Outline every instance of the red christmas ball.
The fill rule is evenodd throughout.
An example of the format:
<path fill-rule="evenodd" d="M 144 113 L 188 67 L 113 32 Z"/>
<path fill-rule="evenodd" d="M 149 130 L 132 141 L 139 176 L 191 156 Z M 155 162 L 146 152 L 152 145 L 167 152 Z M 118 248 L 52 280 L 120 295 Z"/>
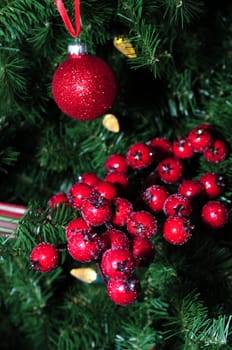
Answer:
<path fill-rule="evenodd" d="M 116 96 L 116 81 L 114 73 L 107 63 L 97 56 L 87 54 L 85 44 L 77 44 L 75 45 L 70 45 L 69 50 L 70 55 L 57 69 L 53 77 L 52 84 L 52 91 L 54 99 L 61 111 L 69 116 L 69 117 L 80 120 L 92 120 L 106 113 L 113 103 Z"/>

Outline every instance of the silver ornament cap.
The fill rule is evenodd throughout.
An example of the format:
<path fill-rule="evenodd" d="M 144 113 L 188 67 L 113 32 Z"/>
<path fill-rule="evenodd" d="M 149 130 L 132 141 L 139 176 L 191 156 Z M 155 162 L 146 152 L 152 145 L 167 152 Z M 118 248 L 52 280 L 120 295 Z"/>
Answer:
<path fill-rule="evenodd" d="M 72 55 L 73 54 L 78 55 L 83 54 L 87 54 L 88 52 L 87 48 L 87 44 L 82 42 L 78 42 L 80 43 L 72 43 L 68 45 L 68 53 Z"/>

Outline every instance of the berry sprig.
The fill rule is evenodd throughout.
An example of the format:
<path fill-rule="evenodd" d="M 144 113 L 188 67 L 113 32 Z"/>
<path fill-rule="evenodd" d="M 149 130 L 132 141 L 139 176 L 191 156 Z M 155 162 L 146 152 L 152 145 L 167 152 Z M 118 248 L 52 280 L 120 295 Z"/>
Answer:
<path fill-rule="evenodd" d="M 195 167 L 196 163 L 194 158 L 201 156 L 207 161 L 213 163 L 220 163 L 226 158 L 227 152 L 226 143 L 214 135 L 214 130 L 210 125 L 202 124 L 192 129 L 186 137 L 182 137 L 172 142 L 162 137 L 157 137 L 146 143 L 137 143 L 131 146 L 125 155 L 117 154 L 110 155 L 105 162 L 105 176 L 102 180 L 95 173 L 85 173 L 79 176 L 77 180 L 70 188 L 67 193 L 58 193 L 49 199 L 48 204 L 51 210 L 63 203 L 77 211 L 79 216 L 68 223 L 65 230 L 67 250 L 72 258 L 81 263 L 95 262 L 103 279 L 106 284 L 109 297 L 114 303 L 121 305 L 129 305 L 138 299 L 140 288 L 140 284 L 135 272 L 138 268 L 146 267 L 155 259 L 155 246 L 152 239 L 161 230 L 165 241 L 173 245 L 182 245 L 189 241 L 193 233 L 194 226 L 191 220 L 196 205 L 201 208 L 200 218 L 205 225 L 211 229 L 220 229 L 226 225 L 229 219 L 229 209 L 218 198 L 223 192 L 225 188 L 225 181 L 222 175 L 211 172 L 201 175 L 198 180 L 186 175 L 191 170 L 191 163 Z M 58 264 L 58 258 L 59 252 L 54 245 L 44 241 L 34 248 L 30 256 L 32 267 L 41 272 L 47 272 L 53 270 Z"/>

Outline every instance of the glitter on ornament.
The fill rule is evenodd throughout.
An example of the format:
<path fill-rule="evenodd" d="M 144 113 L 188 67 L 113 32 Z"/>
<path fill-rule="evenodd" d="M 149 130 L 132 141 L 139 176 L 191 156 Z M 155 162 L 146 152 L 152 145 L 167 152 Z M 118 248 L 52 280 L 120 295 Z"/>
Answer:
<path fill-rule="evenodd" d="M 53 77 L 52 84 L 52 91 L 54 99 L 61 111 L 72 118 L 80 120 L 90 120 L 95 119 L 101 116 L 109 110 L 115 100 L 117 87 L 115 76 L 111 68 L 105 61 L 98 57 L 87 53 L 87 46 L 83 43 L 76 43 L 78 44 L 69 45 L 68 48 L 69 57 L 58 67 Z"/>

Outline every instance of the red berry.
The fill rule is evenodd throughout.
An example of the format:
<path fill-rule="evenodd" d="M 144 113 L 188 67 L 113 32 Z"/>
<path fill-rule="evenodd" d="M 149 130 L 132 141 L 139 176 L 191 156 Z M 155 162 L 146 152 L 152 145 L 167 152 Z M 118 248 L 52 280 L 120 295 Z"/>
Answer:
<path fill-rule="evenodd" d="M 153 155 L 150 147 L 145 144 L 141 143 L 136 143 L 130 147 L 126 155 L 127 162 L 129 166 L 133 169 L 140 169 L 144 168 L 148 166 L 152 163 L 153 159 Z"/>
<path fill-rule="evenodd" d="M 183 180 L 180 184 L 178 188 L 178 193 L 190 199 L 191 200 L 196 198 L 202 195 L 203 191 L 203 188 L 200 182 L 196 180 L 190 179 L 186 179 L 188 180 Z"/>
<path fill-rule="evenodd" d="M 112 182 L 104 181 L 98 181 L 94 188 L 97 192 L 98 193 L 103 197 L 111 201 L 116 198 L 117 194 L 117 190 L 115 186 Z"/>
<path fill-rule="evenodd" d="M 113 228 L 111 229 L 109 229 L 106 231 L 101 235 L 101 239 L 102 245 L 104 250 L 111 249 L 116 249 L 120 248 L 129 249 L 129 240 L 125 233 L 123 231 Z"/>
<path fill-rule="evenodd" d="M 215 198 L 221 195 L 223 191 L 225 186 L 225 182 L 223 176 L 213 173 L 205 173 L 207 174 L 203 174 L 200 178 L 200 182 L 204 188 L 205 192 L 209 199 L 210 198 Z"/>
<path fill-rule="evenodd" d="M 118 154 L 114 154 L 110 156 L 109 156 L 106 161 L 105 164 L 105 169 L 107 173 L 114 171 L 125 173 L 127 172 L 128 165 L 127 164 L 126 157 L 122 155 Z"/>
<path fill-rule="evenodd" d="M 203 206 L 201 215 L 203 222 L 209 226 L 214 229 L 219 229 L 223 227 L 228 221 L 229 217 L 229 212 L 227 208 L 222 202 L 218 201 L 209 201 Z"/>
<path fill-rule="evenodd" d="M 58 250 L 57 249 L 53 244 L 45 242 L 43 242 L 34 247 L 30 255 L 30 260 L 33 268 L 38 271 L 41 272 L 48 272 L 52 270 L 57 267 L 59 258 Z"/>
<path fill-rule="evenodd" d="M 183 159 L 188 159 L 192 157 L 194 153 L 190 144 L 187 138 L 182 138 L 173 142 L 173 153 L 175 157 Z"/>
<path fill-rule="evenodd" d="M 166 216 L 173 216 L 177 215 L 187 217 L 192 213 L 192 206 L 190 200 L 186 197 L 180 194 L 176 193 L 173 194 L 169 196 L 168 196 L 164 203 L 163 210 Z"/>
<path fill-rule="evenodd" d="M 142 211 L 132 212 L 130 215 L 127 222 L 127 229 L 131 236 L 139 236 L 145 238 L 150 238 L 156 234 L 157 232 L 157 221 L 153 215 L 147 211 L 141 210 Z"/>
<path fill-rule="evenodd" d="M 221 140 L 217 139 L 218 140 L 214 140 L 212 144 L 204 151 L 203 155 L 205 159 L 209 162 L 214 163 L 218 163 L 222 161 L 226 158 L 227 154 L 227 147 L 225 142 Z"/>
<path fill-rule="evenodd" d="M 114 225 L 118 227 L 122 227 L 126 225 L 127 221 L 129 216 L 133 210 L 133 206 L 132 206 L 131 202 L 124 198 L 118 197 L 113 201 L 114 211 L 113 209 L 113 214 L 111 219 L 111 223 Z"/>
<path fill-rule="evenodd" d="M 95 196 L 90 199 L 85 200 L 82 206 L 81 212 L 83 217 L 86 221 L 88 223 L 93 226 L 99 226 L 106 223 L 107 222 L 111 219 L 112 213 L 112 209 L 110 201 L 109 201 L 103 197 L 99 196 Z"/>
<path fill-rule="evenodd" d="M 193 128 L 189 133 L 188 135 L 188 139 L 194 152 L 204 152 L 210 145 L 212 141 L 212 137 L 210 132 L 207 128 L 200 126 Z"/>
<path fill-rule="evenodd" d="M 92 173 L 85 173 L 81 175 L 78 178 L 78 182 L 87 184 L 87 185 L 91 186 L 91 187 L 96 185 L 99 180 L 99 178 L 96 174 Z"/>
<path fill-rule="evenodd" d="M 172 184 L 176 182 L 181 179 L 183 168 L 181 161 L 179 159 L 173 158 L 170 157 L 163 160 L 158 164 L 157 171 L 159 176 L 162 181 L 168 184 Z"/>
<path fill-rule="evenodd" d="M 99 238 L 96 234 L 90 233 L 85 234 L 81 232 L 79 232 L 73 235 L 72 235 L 68 241 L 68 245 L 67 246 L 69 254 L 76 260 L 83 263 L 88 262 L 95 261 L 99 256 L 101 252 L 101 246 Z"/>
<path fill-rule="evenodd" d="M 164 186 L 160 185 L 152 185 L 146 189 L 142 195 L 142 198 L 144 202 L 148 207 L 151 210 L 156 213 L 156 212 L 160 212 L 163 210 L 163 206 L 164 202 L 168 196 L 169 195 L 168 191 Z"/>
<path fill-rule="evenodd" d="M 133 258 L 129 250 L 127 249 L 121 248 L 117 248 L 119 249 L 109 249 L 104 252 L 102 256 L 101 264 L 101 268 L 103 273 L 105 277 L 110 278 L 124 278 L 127 276 L 131 276 L 134 271 L 135 267 Z"/>
<path fill-rule="evenodd" d="M 155 253 L 155 247 L 153 243 L 149 240 L 144 238 L 136 237 L 132 239 L 131 246 L 132 255 L 134 259 L 136 267 L 140 267 L 149 265 L 154 259 Z"/>
<path fill-rule="evenodd" d="M 163 236 L 166 241 L 174 245 L 181 245 L 185 243 L 190 239 L 191 235 L 191 231 L 193 227 L 191 226 L 189 221 L 187 219 L 180 216 L 169 216 L 164 223 L 163 230 Z"/>
<path fill-rule="evenodd" d="M 199 125 L 198 126 L 198 127 L 206 130 L 210 132 L 213 132 L 213 128 L 212 125 L 203 123 Z"/>
<path fill-rule="evenodd" d="M 113 302 L 119 305 L 124 306 L 128 305 L 136 301 L 138 297 L 140 289 L 140 285 L 138 280 L 134 278 L 130 278 L 128 279 L 109 279 L 107 286 L 107 291 L 110 298 Z"/>
<path fill-rule="evenodd" d="M 49 200 L 48 203 L 49 207 L 53 209 L 58 207 L 59 205 L 64 203 L 68 208 L 69 204 L 67 196 L 65 193 L 58 193 L 54 194 Z"/>
<path fill-rule="evenodd" d="M 68 192 L 68 198 L 73 208 L 80 209 L 81 209 L 84 202 L 88 199 L 92 197 L 92 187 L 84 183 L 76 183 L 72 185 Z"/>
<path fill-rule="evenodd" d="M 105 181 L 112 183 L 117 186 L 122 187 L 120 188 L 125 188 L 127 187 L 129 182 L 128 181 L 127 175 L 125 173 L 116 171 L 115 171 L 108 173 L 105 177 Z"/>
<path fill-rule="evenodd" d="M 160 137 L 157 137 L 151 140 L 150 141 L 148 145 L 152 148 L 155 159 L 160 160 L 172 156 L 173 152 L 172 146 L 171 142 L 164 138 Z"/>
<path fill-rule="evenodd" d="M 81 217 L 73 219 L 69 222 L 65 230 L 66 238 L 68 240 L 75 234 L 80 232 L 84 234 L 87 234 L 93 232 L 93 228 L 82 218 Z"/>

